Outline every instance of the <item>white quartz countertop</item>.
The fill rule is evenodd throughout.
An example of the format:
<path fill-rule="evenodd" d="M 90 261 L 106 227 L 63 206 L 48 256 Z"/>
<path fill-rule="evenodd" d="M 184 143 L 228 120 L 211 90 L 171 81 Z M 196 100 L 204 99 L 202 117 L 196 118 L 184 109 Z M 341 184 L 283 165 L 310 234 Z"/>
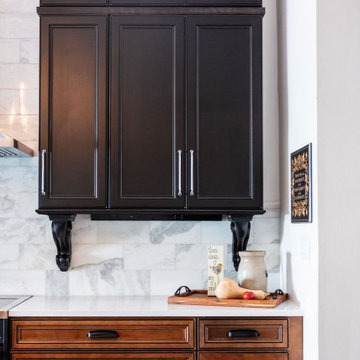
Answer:
<path fill-rule="evenodd" d="M 175 304 L 169 305 L 165 296 L 151 296 L 147 297 L 143 296 L 111 297 L 47 297 L 35 296 L 8 311 L 10 317 L 98 317 L 255 317 L 257 316 L 262 317 L 303 316 L 302 310 L 292 302 L 288 301 L 273 309 L 269 309 L 230 307 L 179 305 Z"/>

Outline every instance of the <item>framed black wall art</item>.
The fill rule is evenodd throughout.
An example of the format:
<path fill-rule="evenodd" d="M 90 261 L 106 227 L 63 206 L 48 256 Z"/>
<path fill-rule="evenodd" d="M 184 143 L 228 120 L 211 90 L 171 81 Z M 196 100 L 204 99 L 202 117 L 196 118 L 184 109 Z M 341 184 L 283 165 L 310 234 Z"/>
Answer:
<path fill-rule="evenodd" d="M 312 145 L 311 143 L 291 154 L 291 223 L 308 222 L 312 222 Z"/>

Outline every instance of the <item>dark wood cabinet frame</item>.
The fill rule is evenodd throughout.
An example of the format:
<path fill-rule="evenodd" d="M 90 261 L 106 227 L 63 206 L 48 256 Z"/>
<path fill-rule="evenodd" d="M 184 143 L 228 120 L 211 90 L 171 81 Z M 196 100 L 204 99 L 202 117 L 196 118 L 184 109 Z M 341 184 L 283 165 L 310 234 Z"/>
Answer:
<path fill-rule="evenodd" d="M 230 227 L 233 235 L 233 259 L 234 267 L 237 271 L 240 262 L 239 251 L 245 250 L 249 239 L 252 217 L 264 213 L 263 207 L 262 170 L 262 115 L 261 94 L 257 93 L 255 101 L 257 140 L 254 144 L 256 153 L 256 177 L 251 185 L 256 194 L 256 201 L 244 203 L 238 207 L 234 206 L 226 207 L 222 201 L 216 206 L 216 201 L 208 206 L 188 208 L 189 202 L 186 198 L 189 194 L 184 191 L 184 208 L 159 208 L 154 207 L 130 208 L 109 208 L 110 193 L 102 194 L 99 202 L 95 196 L 91 201 L 98 206 L 93 207 L 80 198 L 80 203 L 76 198 L 64 200 L 55 206 L 46 198 L 37 211 L 40 214 L 48 215 L 52 223 L 52 231 L 57 250 L 56 262 L 61 271 L 66 271 L 70 268 L 71 258 L 71 234 L 72 224 L 77 214 L 90 214 L 92 220 L 207 220 L 221 220 L 225 215 L 231 223 Z M 107 17 L 119 15 L 136 15 L 157 16 L 167 15 L 172 16 L 181 15 L 185 18 L 195 15 L 208 15 L 210 20 L 213 16 L 237 15 L 241 17 L 252 16 L 262 17 L 266 11 L 261 7 L 256 7 L 261 1 L 254 2 L 242 0 L 228 2 L 235 6 L 220 7 L 208 6 L 210 4 L 217 5 L 225 3 L 218 1 L 202 2 L 195 0 L 189 1 L 188 6 L 147 6 L 140 7 L 120 6 L 123 0 L 111 0 L 110 3 L 115 6 L 97 6 L 109 4 L 104 0 L 74 0 L 42 0 L 42 6 L 38 8 L 38 14 L 46 19 L 47 24 L 51 22 L 51 16 L 59 15 L 58 19 L 65 19 L 69 16 L 83 18 L 82 22 L 87 22 L 86 18 L 95 20 L 95 16 Z M 258 32 L 253 58 L 257 58 L 255 79 L 257 86 L 261 86 L 262 78 L 261 69 L 261 32 Z M 41 127 L 41 137 L 47 145 L 49 138 L 44 132 L 44 127 Z M 103 179 L 103 184 L 109 184 L 109 170 Z M 184 149 L 185 162 L 188 163 L 189 150 Z M 184 187 L 188 185 L 188 173 L 184 178 Z M 110 69 L 110 56 L 107 55 L 107 69 Z M 108 163 L 103 167 L 109 169 L 110 164 L 108 159 Z M 136 5 L 151 3 L 140 1 Z M 42 85 L 42 91 L 47 91 L 46 86 Z M 42 38 L 46 30 L 45 26 L 42 30 Z M 101 109 L 104 109 L 104 103 L 101 99 Z M 108 127 L 107 139 L 111 135 Z M 42 52 L 44 49 L 44 41 L 42 40 Z M 41 121 L 47 121 L 46 115 Z M 107 206 L 102 206 L 102 202 L 106 202 Z M 105 154 L 103 147 L 100 154 Z M 58 6 L 60 5 L 77 5 L 75 6 Z M 41 175 L 41 165 L 38 173 Z M 41 192 L 39 197 L 41 205 Z"/>
<path fill-rule="evenodd" d="M 40 0 L 40 5 L 43 6 L 112 6 L 249 6 L 253 7 L 262 6 L 262 0 Z"/>

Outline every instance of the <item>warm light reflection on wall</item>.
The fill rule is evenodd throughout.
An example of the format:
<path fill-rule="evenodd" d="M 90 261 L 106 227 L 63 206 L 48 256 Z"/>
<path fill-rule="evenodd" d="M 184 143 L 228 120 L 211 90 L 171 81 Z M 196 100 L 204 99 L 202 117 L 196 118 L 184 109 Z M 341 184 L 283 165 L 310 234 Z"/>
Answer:
<path fill-rule="evenodd" d="M 21 124 L 25 126 L 28 125 L 28 117 L 26 116 L 21 116 L 20 120 Z"/>
<path fill-rule="evenodd" d="M 26 114 L 26 110 L 24 104 L 24 93 L 25 85 L 26 84 L 22 83 L 20 85 L 20 114 L 22 115 Z"/>

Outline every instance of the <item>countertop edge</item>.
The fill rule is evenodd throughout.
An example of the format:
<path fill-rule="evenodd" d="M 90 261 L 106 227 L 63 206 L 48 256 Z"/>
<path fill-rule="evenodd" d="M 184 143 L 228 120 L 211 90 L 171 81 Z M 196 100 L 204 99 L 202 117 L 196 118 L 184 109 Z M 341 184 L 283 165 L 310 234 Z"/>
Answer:
<path fill-rule="evenodd" d="M 9 310 L 9 317 L 99 317 L 116 318 L 123 317 L 144 318 L 165 317 L 169 318 L 204 317 L 230 318 L 228 317 L 303 317 L 303 311 L 299 306 L 288 300 L 274 309 L 258 308 L 230 307 L 167 304 L 167 297 L 163 296 L 155 296 L 145 297 L 143 296 L 125 297 L 40 297 L 36 296 Z"/>

